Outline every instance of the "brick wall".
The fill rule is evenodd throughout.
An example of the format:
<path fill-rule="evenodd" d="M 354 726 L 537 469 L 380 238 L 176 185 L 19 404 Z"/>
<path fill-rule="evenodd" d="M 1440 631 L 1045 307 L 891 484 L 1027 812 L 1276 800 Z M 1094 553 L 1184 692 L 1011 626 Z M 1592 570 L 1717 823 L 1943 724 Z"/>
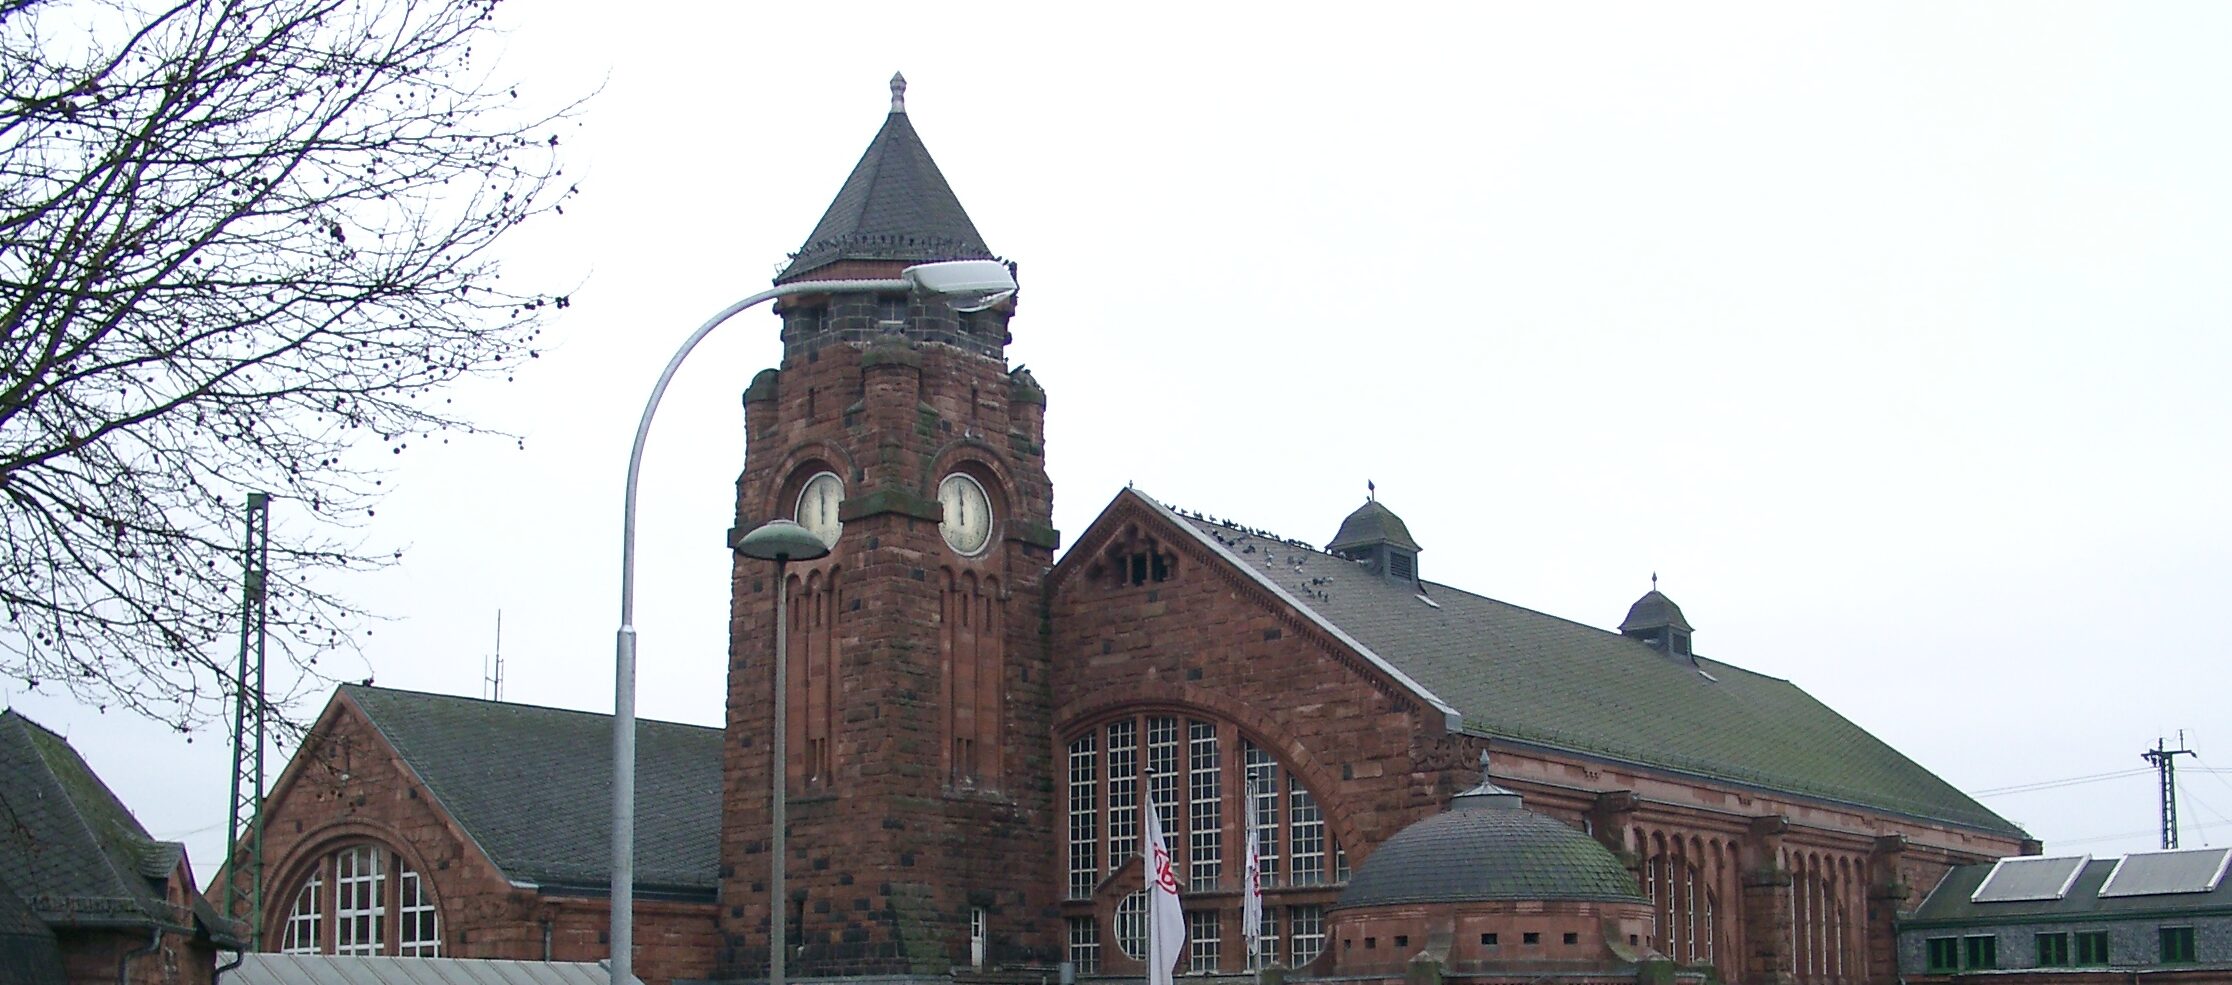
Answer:
<path fill-rule="evenodd" d="M 117 985 L 119 962 L 130 954 L 126 985 L 210 985 L 217 955 L 207 944 L 198 944 L 192 937 L 172 930 L 162 933 L 154 951 L 143 955 L 138 952 L 149 947 L 151 938 L 149 930 L 83 930 L 59 929 L 55 932 L 63 961 L 65 976 L 70 985 Z"/>

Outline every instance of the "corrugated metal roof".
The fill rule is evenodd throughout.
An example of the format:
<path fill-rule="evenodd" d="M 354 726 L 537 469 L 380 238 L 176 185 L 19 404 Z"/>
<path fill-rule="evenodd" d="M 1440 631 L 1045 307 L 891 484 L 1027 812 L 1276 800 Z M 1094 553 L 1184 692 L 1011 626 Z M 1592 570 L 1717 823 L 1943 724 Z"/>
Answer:
<path fill-rule="evenodd" d="M 2232 848 L 2195 849 L 2129 854 L 2117 866 L 2101 889 L 2100 896 L 2107 897 L 2207 893 L 2215 889 L 2232 863 Z"/>
<path fill-rule="evenodd" d="M 240 967 L 226 974 L 226 981 L 238 985 L 608 985 L 611 975 L 603 962 L 554 962 L 478 959 L 284 954 L 258 953 L 247 955 Z"/>
<path fill-rule="evenodd" d="M 1971 896 L 1971 901 L 1979 903 L 2054 900 L 2066 894 L 2082 869 L 2090 860 L 2089 854 L 2069 857 L 2013 857 L 1999 860 L 1981 885 Z"/>

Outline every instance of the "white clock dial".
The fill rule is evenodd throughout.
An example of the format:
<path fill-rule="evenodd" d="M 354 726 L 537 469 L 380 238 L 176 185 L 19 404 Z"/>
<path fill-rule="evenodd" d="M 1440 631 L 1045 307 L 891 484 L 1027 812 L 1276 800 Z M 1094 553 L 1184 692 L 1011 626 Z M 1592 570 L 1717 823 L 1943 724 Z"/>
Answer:
<path fill-rule="evenodd" d="M 839 519 L 839 509 L 844 497 L 843 483 L 835 473 L 822 472 L 809 479 L 800 493 L 794 520 L 834 548 L 843 526 Z"/>
<path fill-rule="evenodd" d="M 944 478 L 939 488 L 939 500 L 943 508 L 940 531 L 951 548 L 965 556 L 973 556 L 985 550 L 990 541 L 993 519 L 988 495 L 979 482 L 967 474 L 955 473 Z"/>

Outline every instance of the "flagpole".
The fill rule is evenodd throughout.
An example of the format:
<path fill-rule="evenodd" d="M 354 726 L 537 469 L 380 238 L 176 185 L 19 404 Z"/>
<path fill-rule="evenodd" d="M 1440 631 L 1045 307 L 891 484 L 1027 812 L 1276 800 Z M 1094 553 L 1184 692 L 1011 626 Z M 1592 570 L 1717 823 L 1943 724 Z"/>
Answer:
<path fill-rule="evenodd" d="M 1173 985 L 1174 966 L 1183 953 L 1188 939 L 1178 892 L 1173 858 L 1164 838 L 1160 818 L 1151 794 L 1143 798 L 1146 814 L 1144 828 L 1148 851 L 1142 853 L 1145 889 L 1148 895 L 1147 920 L 1147 985 Z"/>

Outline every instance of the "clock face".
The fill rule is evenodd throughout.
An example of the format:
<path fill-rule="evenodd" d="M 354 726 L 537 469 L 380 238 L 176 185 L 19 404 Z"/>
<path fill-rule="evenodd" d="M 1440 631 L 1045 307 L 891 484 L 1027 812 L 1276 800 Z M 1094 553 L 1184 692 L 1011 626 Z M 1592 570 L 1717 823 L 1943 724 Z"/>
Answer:
<path fill-rule="evenodd" d="M 800 494 L 794 519 L 833 548 L 841 534 L 842 524 L 839 519 L 839 508 L 844 496 L 843 482 L 832 472 L 822 472 L 809 479 Z"/>
<path fill-rule="evenodd" d="M 965 556 L 974 556 L 984 551 L 990 542 L 993 519 L 988 495 L 979 482 L 966 474 L 954 473 L 944 478 L 939 488 L 939 500 L 943 508 L 940 531 L 951 548 Z"/>

